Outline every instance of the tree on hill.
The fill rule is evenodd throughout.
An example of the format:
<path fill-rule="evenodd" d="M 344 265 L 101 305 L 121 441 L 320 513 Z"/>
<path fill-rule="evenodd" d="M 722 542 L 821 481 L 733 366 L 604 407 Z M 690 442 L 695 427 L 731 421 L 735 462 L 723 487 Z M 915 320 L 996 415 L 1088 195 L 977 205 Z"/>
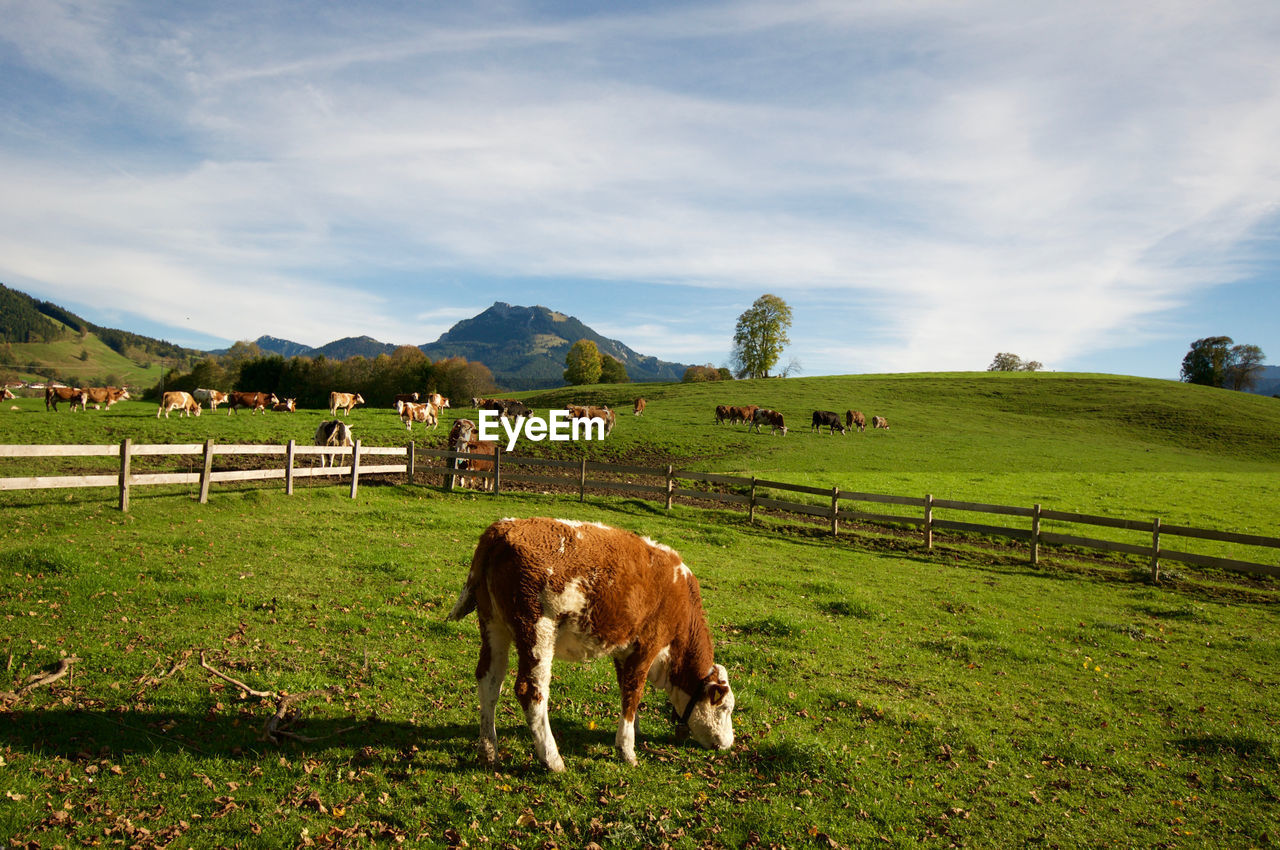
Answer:
<path fill-rule="evenodd" d="M 732 361 L 736 375 L 741 378 L 769 377 L 769 371 L 779 360 L 782 350 L 790 341 L 787 334 L 792 322 L 792 309 L 778 296 L 767 294 L 757 299 L 750 308 L 739 316 L 733 339 Z"/>
<path fill-rule="evenodd" d="M 600 383 L 602 371 L 602 357 L 595 343 L 587 339 L 581 339 L 570 348 L 566 356 L 566 369 L 563 374 L 564 380 L 571 385 L 584 385 Z"/>
<path fill-rule="evenodd" d="M 599 383 L 606 384 L 612 384 L 629 383 L 631 380 L 623 363 L 612 355 L 603 354 L 601 358 L 601 372 Z"/>
<path fill-rule="evenodd" d="M 1263 370 L 1264 353 L 1258 346 L 1249 344 L 1234 345 L 1232 338 L 1225 336 L 1213 336 L 1194 341 L 1182 362 L 1180 377 L 1185 382 L 1209 386 L 1246 391 L 1254 386 Z"/>
<path fill-rule="evenodd" d="M 1043 364 L 1038 361 L 1023 361 L 1017 354 L 1002 352 L 996 354 L 991 364 L 987 367 L 987 371 L 997 372 L 1026 371 L 1035 372 L 1043 369 Z"/>

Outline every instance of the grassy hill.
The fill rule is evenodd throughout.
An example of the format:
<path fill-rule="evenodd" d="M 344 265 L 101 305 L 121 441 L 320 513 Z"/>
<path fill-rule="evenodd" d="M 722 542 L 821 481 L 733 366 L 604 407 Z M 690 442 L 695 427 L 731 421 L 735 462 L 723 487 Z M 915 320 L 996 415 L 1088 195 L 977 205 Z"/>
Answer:
<path fill-rule="evenodd" d="M 524 393 L 537 413 L 569 403 L 610 403 L 619 413 L 617 428 L 604 443 L 520 442 L 517 453 L 663 464 L 848 490 L 1023 505 L 1175 522 L 1270 535 L 1280 504 L 1280 400 L 1174 382 L 1101 375 L 1041 373 L 964 373 L 822 377 L 699 384 L 611 385 Z M 225 442 L 309 441 L 319 418 L 328 411 L 252 417 L 207 414 L 198 420 L 156 421 L 154 405 L 134 403 L 86 417 L 51 416 L 37 402 L 4 413 L 9 442 L 189 441 L 208 437 Z M 743 426 L 713 425 L 713 410 L 719 403 L 764 405 L 783 412 L 792 429 L 784 438 L 755 433 Z M 888 417 L 890 430 L 832 436 L 809 431 L 812 409 L 845 410 L 849 407 Z M 402 445 L 408 436 L 393 410 L 357 408 L 350 418 L 357 435 L 368 445 Z M 473 408 L 447 409 L 438 430 L 411 432 L 418 444 L 441 445 L 454 418 L 477 416 Z M 633 396 L 645 395 L 651 403 L 641 418 L 630 413 Z"/>
<path fill-rule="evenodd" d="M 124 356 L 109 347 L 95 334 L 89 333 L 82 338 L 77 336 L 50 342 L 32 343 L 6 343 L 0 346 L 0 359 L 4 364 L 3 371 L 25 381 L 38 382 L 51 370 L 65 383 L 71 384 L 128 386 L 133 389 L 153 386 L 158 382 L 165 367 L 157 358 L 140 363 Z"/>
<path fill-rule="evenodd" d="M 78 385 L 127 385 L 135 389 L 156 384 L 165 365 L 189 365 L 200 353 L 165 341 L 94 324 L 56 304 L 35 299 L 27 294 L 0 284 L 0 375 L 5 380 L 40 382 L 50 379 Z"/>

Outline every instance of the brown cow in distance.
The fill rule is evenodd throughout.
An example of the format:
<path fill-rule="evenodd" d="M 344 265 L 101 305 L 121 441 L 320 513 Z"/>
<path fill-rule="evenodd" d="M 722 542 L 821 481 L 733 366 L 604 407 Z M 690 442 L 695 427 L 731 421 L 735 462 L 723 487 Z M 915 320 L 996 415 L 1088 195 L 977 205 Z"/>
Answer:
<path fill-rule="evenodd" d="M 162 413 L 167 420 L 171 411 L 178 410 L 182 412 L 183 416 L 200 416 L 202 409 L 200 403 L 190 394 L 184 391 L 166 391 L 163 395 L 156 415 L 158 419 Z"/>
<path fill-rule="evenodd" d="M 647 399 L 640 397 L 635 399 L 633 406 L 633 415 L 637 416 L 642 415 L 647 405 Z"/>
<path fill-rule="evenodd" d="M 208 403 L 210 410 L 216 411 L 218 404 L 226 403 L 228 399 L 227 393 L 215 390 L 204 388 L 196 388 L 192 394 L 197 401 L 203 403 Z"/>
<path fill-rule="evenodd" d="M 856 427 L 857 431 L 862 432 L 865 430 L 866 421 L 864 414 L 860 411 L 846 410 L 846 427 L 851 428 Z"/>
<path fill-rule="evenodd" d="M 85 389 L 51 385 L 46 387 L 45 396 L 46 410 L 57 411 L 57 405 L 59 401 L 66 401 L 70 403 L 72 412 L 78 407 L 82 409 L 86 406 L 88 397 Z"/>
<path fill-rule="evenodd" d="M 449 451 L 473 454 L 493 455 L 498 444 L 495 440 L 479 440 L 475 423 L 471 419 L 462 418 L 455 421 L 450 431 L 447 441 Z M 493 470 L 493 461 L 476 458 L 457 458 L 452 461 L 456 471 L 488 472 Z M 493 490 L 493 479 L 489 477 L 454 475 L 449 485 L 462 487 L 475 486 L 478 479 L 480 489 Z"/>
<path fill-rule="evenodd" d="M 100 409 L 104 404 L 108 411 L 115 402 L 131 399 L 127 389 L 110 386 L 106 387 L 94 387 L 86 388 L 87 402 L 95 405 L 95 409 Z"/>
<path fill-rule="evenodd" d="M 314 442 L 316 446 L 329 448 L 348 447 L 353 447 L 354 443 L 350 426 L 341 420 L 323 421 L 318 427 L 314 436 Z M 319 454 L 321 467 L 330 466 L 336 466 L 336 452 L 325 452 Z"/>
<path fill-rule="evenodd" d="M 872 425 L 873 429 L 880 429 L 889 430 L 889 425 L 886 418 L 881 416 L 872 416 Z"/>
<path fill-rule="evenodd" d="M 507 672 L 509 651 L 513 643 L 518 657 L 514 691 L 532 730 L 537 757 L 554 772 L 566 768 L 551 731 L 548 710 L 553 658 L 582 661 L 612 657 L 621 694 L 621 712 L 614 743 L 623 761 L 635 765 L 636 719 L 646 682 L 665 691 L 688 734 L 704 747 L 725 750 L 733 744 L 732 711 L 736 702 L 724 667 L 715 663 L 713 646 L 696 579 L 675 550 L 627 531 L 593 523 L 545 518 L 503 520 L 490 525 L 480 537 L 466 581 L 447 619 L 456 621 L 477 610 L 481 643 L 476 675 L 480 702 L 480 754 L 487 764 L 497 761 L 496 704 Z"/>
<path fill-rule="evenodd" d="M 265 410 L 279 403 L 279 400 L 274 393 L 250 392 L 232 392 L 227 395 L 228 415 L 234 413 L 241 407 L 249 408 L 252 414 Z"/>
<path fill-rule="evenodd" d="M 343 412 L 345 417 L 350 412 L 352 408 L 358 404 L 363 404 L 364 400 L 360 394 L 356 393 L 335 392 L 330 392 L 329 401 L 329 407 L 331 415 L 336 415 L 340 408 Z"/>
<path fill-rule="evenodd" d="M 760 432 L 761 426 L 766 424 L 771 427 L 771 434 L 780 434 L 784 436 L 789 432 L 782 414 L 774 410 L 763 408 L 757 408 L 753 413 L 752 424 L 756 433 Z"/>

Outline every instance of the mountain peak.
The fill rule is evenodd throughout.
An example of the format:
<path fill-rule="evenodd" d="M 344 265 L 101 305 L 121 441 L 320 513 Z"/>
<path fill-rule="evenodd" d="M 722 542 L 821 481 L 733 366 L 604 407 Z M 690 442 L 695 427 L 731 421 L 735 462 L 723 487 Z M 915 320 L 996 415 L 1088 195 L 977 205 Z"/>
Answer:
<path fill-rule="evenodd" d="M 686 366 L 641 355 L 619 341 L 602 336 L 576 318 L 541 305 L 521 306 L 498 301 L 476 316 L 458 322 L 435 342 L 420 347 L 431 359 L 458 356 L 482 362 L 490 369 L 499 385 L 511 389 L 532 389 L 562 386 L 565 357 L 570 347 L 580 339 L 590 339 L 600 351 L 621 361 L 633 381 L 680 381 Z"/>

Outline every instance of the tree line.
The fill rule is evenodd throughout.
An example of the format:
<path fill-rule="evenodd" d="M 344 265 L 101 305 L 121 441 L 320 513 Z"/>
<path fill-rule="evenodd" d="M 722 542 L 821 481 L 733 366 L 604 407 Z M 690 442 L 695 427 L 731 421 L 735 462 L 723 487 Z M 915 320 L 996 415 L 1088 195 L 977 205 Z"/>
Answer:
<path fill-rule="evenodd" d="M 371 359 L 359 355 L 338 361 L 323 356 L 286 358 L 277 354 L 265 354 L 255 343 L 240 341 L 224 354 L 208 356 L 197 362 L 189 372 L 176 369 L 169 370 L 158 384 L 147 391 L 144 398 L 158 400 L 162 392 L 203 388 L 230 391 L 273 392 L 281 399 L 292 398 L 303 408 L 326 408 L 332 391 L 359 393 L 370 407 L 391 407 L 397 394 L 437 392 L 460 403 L 468 403 L 472 397 L 490 395 L 496 390 L 492 374 L 484 364 L 455 356 L 432 362 L 418 347 L 406 345 Z"/>

